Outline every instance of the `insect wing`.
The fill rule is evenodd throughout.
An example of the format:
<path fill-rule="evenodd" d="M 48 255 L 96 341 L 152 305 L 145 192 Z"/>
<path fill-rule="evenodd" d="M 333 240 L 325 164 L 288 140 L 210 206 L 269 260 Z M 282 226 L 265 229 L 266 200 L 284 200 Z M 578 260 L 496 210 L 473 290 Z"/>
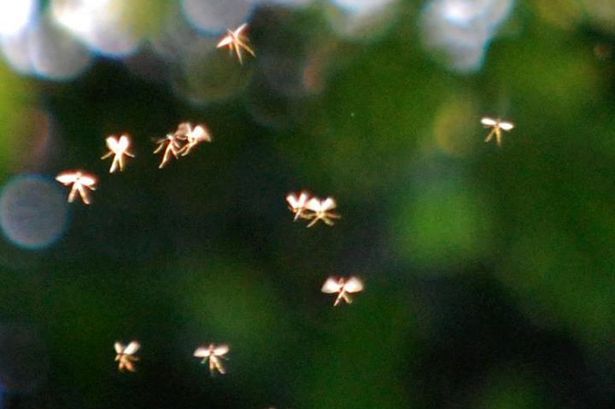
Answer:
<path fill-rule="evenodd" d="M 304 207 L 307 199 L 307 195 L 305 193 L 301 193 L 299 197 L 298 198 L 296 194 L 291 194 L 287 195 L 286 199 L 290 206 L 294 209 L 300 209 Z"/>
<path fill-rule="evenodd" d="M 348 279 L 348 280 L 344 285 L 344 290 L 349 293 L 354 293 L 362 291 L 364 287 L 362 281 L 356 277 L 352 277 Z"/>
<path fill-rule="evenodd" d="M 130 144 L 130 140 L 128 136 L 124 135 L 123 134 L 120 138 L 118 143 L 117 144 L 119 151 L 123 152 L 128 148 Z"/>
<path fill-rule="evenodd" d="M 203 346 L 196 349 L 193 354 L 194 357 L 203 358 L 209 357 L 210 355 L 210 349 L 207 347 L 203 347 Z"/>
<path fill-rule="evenodd" d="M 500 122 L 499 127 L 500 125 L 500 128 L 506 131 L 509 131 L 514 128 L 514 125 L 512 123 L 508 122 Z"/>
<path fill-rule="evenodd" d="M 136 341 L 132 341 L 124 350 L 123 353 L 127 355 L 132 355 L 138 351 L 140 347 L 140 343 Z"/>
<path fill-rule="evenodd" d="M 79 179 L 79 183 L 88 187 L 92 189 L 94 189 L 94 185 L 95 185 L 97 180 L 94 176 L 88 175 L 82 175 Z"/>
<path fill-rule="evenodd" d="M 116 152 L 118 149 L 119 144 L 118 139 L 114 136 L 113 135 L 108 137 L 105 140 L 107 146 L 111 151 Z"/>
<path fill-rule="evenodd" d="M 341 284 L 340 286 L 339 280 L 332 277 L 329 277 L 322 286 L 321 291 L 328 294 L 341 292 L 342 286 Z"/>
<path fill-rule="evenodd" d="M 209 133 L 203 126 L 199 125 L 194 128 L 192 132 L 193 136 L 194 139 L 198 140 L 211 141 L 211 137 Z"/>
<path fill-rule="evenodd" d="M 308 201 L 305 205 L 306 208 L 312 211 L 317 212 L 321 211 L 322 207 L 322 204 L 320 200 L 316 198 L 313 198 Z"/>
<path fill-rule="evenodd" d="M 334 199 L 329 197 L 328 198 L 320 203 L 321 208 L 325 211 L 328 210 L 334 209 L 336 207 L 336 203 Z"/>
<path fill-rule="evenodd" d="M 119 354 L 123 353 L 124 349 L 124 345 L 119 342 L 115 342 L 114 344 L 114 348 L 117 354 Z"/>
<path fill-rule="evenodd" d="M 56 176 L 56 180 L 61 183 L 65 185 L 68 185 L 75 182 L 78 178 L 78 173 L 74 172 L 63 172 Z"/>
<path fill-rule="evenodd" d="M 486 117 L 481 119 L 481 123 L 486 126 L 496 126 L 498 122 L 496 120 L 489 118 Z"/>
<path fill-rule="evenodd" d="M 224 355 L 229 352 L 229 346 L 227 345 L 219 345 L 213 350 L 213 354 L 217 356 L 221 356 Z"/>
<path fill-rule="evenodd" d="M 234 31 L 234 35 L 238 37 L 239 37 L 242 31 L 247 27 L 247 23 L 244 23 Z"/>
<path fill-rule="evenodd" d="M 231 35 L 227 35 L 217 44 L 217 48 L 219 48 L 227 46 L 233 43 L 233 39 Z"/>

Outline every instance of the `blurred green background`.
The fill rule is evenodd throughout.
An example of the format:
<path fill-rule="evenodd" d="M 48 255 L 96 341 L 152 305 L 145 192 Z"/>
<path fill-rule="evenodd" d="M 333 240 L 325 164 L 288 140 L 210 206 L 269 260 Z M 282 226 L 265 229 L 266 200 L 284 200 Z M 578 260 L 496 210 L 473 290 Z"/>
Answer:
<path fill-rule="evenodd" d="M 313 0 L 177 0 L 76 0 L 22 1 L 0 1 L 0 281 L 0 408 L 350 408 L 607 409 L 615 406 L 615 211 L 615 3 L 605 0 Z M 206 124 L 215 139 L 159 171 L 153 143 L 185 121 Z M 342 219 L 333 227 L 294 222 L 283 198 L 302 189 L 337 199 Z M 68 190 L 53 180 L 60 171 L 79 168 L 99 175 L 92 206 L 64 203 Z M 352 305 L 332 306 L 333 298 L 319 291 L 329 275 L 359 275 L 367 286 Z M 121 174 L 108 174 L 104 138 L 119 133 L 131 134 L 136 156 Z M 224 31 L 246 22 L 256 58 L 247 57 L 243 65 L 216 45 Z M 226 375 L 212 377 L 192 354 L 197 346 L 211 342 L 230 344 Z M 112 343 L 140 340 L 138 373 L 118 373 Z M 483 116 L 510 120 L 516 128 L 504 133 L 502 147 L 483 141 L 489 131 L 479 124 Z"/>

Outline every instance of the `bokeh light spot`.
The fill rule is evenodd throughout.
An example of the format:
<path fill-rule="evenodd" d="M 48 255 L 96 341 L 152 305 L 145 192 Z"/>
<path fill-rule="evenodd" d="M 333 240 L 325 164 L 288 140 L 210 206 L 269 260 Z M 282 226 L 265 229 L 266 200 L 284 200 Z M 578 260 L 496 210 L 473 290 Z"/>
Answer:
<path fill-rule="evenodd" d="M 13 35 L 23 30 L 31 20 L 34 13 L 38 6 L 38 2 L 35 0 L 0 0 L 0 35 Z"/>
<path fill-rule="evenodd" d="M 461 72 L 473 72 L 481 68 L 487 47 L 501 24 L 509 15 L 513 5 L 513 0 L 433 0 L 427 4 L 422 13 L 421 20 L 424 45 L 442 59 L 453 70 Z"/>
<path fill-rule="evenodd" d="M 122 57 L 134 53 L 141 43 L 142 39 L 136 32 L 133 19 L 134 15 L 131 3 L 120 0 L 55 0 L 52 4 L 52 14 L 55 20 L 78 38 L 94 52 L 110 57 Z"/>
<path fill-rule="evenodd" d="M 207 1 L 197 0 L 182 0 L 182 7 L 187 20 L 197 29 L 204 32 L 217 34 L 224 32 L 228 29 L 234 29 L 247 21 L 253 9 L 254 1 L 250 0 L 211 0 Z"/>
<path fill-rule="evenodd" d="M 19 247 L 30 249 L 41 249 L 50 246 L 62 235 L 66 225 L 68 208 L 66 204 L 64 195 L 52 181 L 33 175 L 15 177 L 5 186 L 0 194 L 0 226 L 6 238 Z"/>

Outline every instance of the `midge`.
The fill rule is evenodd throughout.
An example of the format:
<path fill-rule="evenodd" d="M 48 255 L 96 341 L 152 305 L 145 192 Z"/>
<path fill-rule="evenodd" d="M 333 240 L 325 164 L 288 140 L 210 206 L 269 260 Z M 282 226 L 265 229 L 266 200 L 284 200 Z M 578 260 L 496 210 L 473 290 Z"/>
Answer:
<path fill-rule="evenodd" d="M 161 162 L 159 166 L 159 169 L 163 168 L 168 162 L 172 156 L 177 159 L 183 148 L 182 144 L 181 137 L 174 134 L 167 134 L 165 138 L 158 139 L 156 142 L 157 146 L 153 153 L 156 154 L 160 152 L 164 149 L 163 157 Z"/>
<path fill-rule="evenodd" d="M 130 144 L 130 138 L 126 135 L 121 135 L 118 139 L 115 135 L 111 135 L 105 139 L 109 152 L 100 158 L 103 160 L 106 159 L 113 155 L 114 155 L 112 163 L 109 172 L 113 174 L 118 167 L 123 172 L 125 156 L 129 157 L 134 158 L 134 154 L 128 151 Z"/>
<path fill-rule="evenodd" d="M 289 205 L 289 209 L 294 215 L 294 222 L 299 218 L 309 218 L 309 215 L 306 214 L 306 204 L 309 198 L 309 194 L 303 190 L 299 195 L 291 193 L 286 196 L 286 200 Z"/>
<path fill-rule="evenodd" d="M 330 277 L 326 280 L 321 289 L 322 293 L 331 294 L 337 293 L 338 295 L 334 303 L 335 307 L 343 300 L 348 304 L 352 303 L 351 293 L 361 292 L 364 287 L 363 283 L 359 278 L 351 276 L 347 279 L 343 277 Z"/>
<path fill-rule="evenodd" d="M 179 150 L 182 156 L 186 156 L 196 145 L 202 142 L 212 142 L 212 138 L 210 133 L 204 125 L 196 125 L 193 129 L 192 124 L 185 122 L 179 124 L 175 135 L 177 138 L 185 140 L 186 144 Z"/>
<path fill-rule="evenodd" d="M 492 128 L 490 132 L 485 139 L 485 142 L 489 142 L 493 137 L 495 135 L 497 145 L 501 147 L 502 134 L 502 130 L 506 131 L 510 131 L 514 128 L 514 124 L 510 122 L 499 120 L 501 119 L 494 119 L 485 117 L 481 119 L 481 123 L 486 127 L 490 127 Z"/>
<path fill-rule="evenodd" d="M 306 203 L 305 208 L 310 211 L 306 218 L 313 219 L 308 225 L 307 227 L 311 227 L 315 224 L 320 220 L 321 220 L 326 224 L 330 226 L 334 225 L 334 220 L 341 218 L 341 216 L 331 211 L 337 207 L 337 205 L 334 199 L 328 196 L 325 200 L 321 200 L 317 198 L 312 198 Z"/>
<path fill-rule="evenodd" d="M 88 190 L 96 190 L 96 186 L 97 179 L 94 175 L 88 174 L 80 170 L 74 171 L 64 171 L 56 176 L 57 181 L 67 186 L 72 185 L 68 198 L 69 203 L 73 202 L 78 193 L 83 203 L 90 205 L 91 201 Z"/>
<path fill-rule="evenodd" d="M 221 41 L 217 44 L 217 48 L 228 47 L 231 54 L 235 52 L 241 65 L 243 63 L 241 49 L 245 50 L 255 58 L 255 54 L 248 44 L 248 40 L 246 36 L 241 33 L 247 26 L 246 22 L 239 27 L 233 31 L 227 28 L 227 35 L 223 37 Z"/>
<path fill-rule="evenodd" d="M 342 217 L 332 211 L 337 205 L 334 199 L 329 197 L 323 200 L 316 197 L 312 197 L 305 191 L 301 191 L 299 194 L 291 193 L 286 196 L 286 200 L 289 206 L 289 210 L 294 214 L 294 222 L 300 218 L 312 221 L 306 227 L 311 227 L 320 220 L 324 223 L 330 226 L 334 225 L 334 220 Z"/>
<path fill-rule="evenodd" d="M 118 362 L 118 367 L 119 371 L 124 372 L 128 371 L 131 372 L 136 372 L 135 363 L 139 358 L 133 355 L 140 349 L 140 343 L 136 341 L 132 341 L 126 346 L 119 342 L 114 342 L 114 348 L 116 352 L 116 356 L 114 360 Z"/>
<path fill-rule="evenodd" d="M 217 370 L 221 375 L 226 373 L 225 369 L 220 360 L 221 359 L 227 359 L 223 356 L 229 352 L 229 346 L 224 344 L 216 345 L 212 343 L 207 346 L 203 346 L 199 347 L 195 350 L 193 356 L 199 358 L 203 358 L 201 363 L 204 364 L 209 360 L 209 366 L 210 374 L 213 376 Z"/>

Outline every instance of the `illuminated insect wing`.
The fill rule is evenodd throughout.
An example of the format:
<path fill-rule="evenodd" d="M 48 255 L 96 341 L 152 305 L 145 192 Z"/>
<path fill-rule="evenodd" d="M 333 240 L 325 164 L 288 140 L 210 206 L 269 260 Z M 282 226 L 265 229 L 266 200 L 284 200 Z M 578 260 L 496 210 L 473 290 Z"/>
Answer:
<path fill-rule="evenodd" d="M 213 355 L 220 357 L 228 353 L 229 351 L 229 346 L 227 345 L 220 345 L 216 347 L 213 352 Z"/>
<path fill-rule="evenodd" d="M 211 142 L 212 138 L 210 134 L 206 128 L 201 125 L 197 125 L 194 129 L 190 129 L 185 135 L 187 140 L 187 144 L 182 147 L 179 152 L 181 152 L 182 156 L 186 156 L 195 146 L 201 142 Z"/>
<path fill-rule="evenodd" d="M 201 125 L 197 125 L 193 130 L 191 134 L 193 140 L 200 141 L 204 141 L 211 142 L 212 140 L 211 134 L 208 131 L 205 127 Z"/>
<path fill-rule="evenodd" d="M 334 199 L 329 197 L 320 203 L 321 209 L 321 211 L 325 212 L 332 209 L 336 208 L 336 203 Z"/>
<path fill-rule="evenodd" d="M 140 343 L 136 342 L 138 341 L 133 341 L 124 349 L 123 353 L 127 355 L 132 355 L 137 352 L 140 348 Z"/>
<path fill-rule="evenodd" d="M 322 212 L 322 207 L 323 209 L 321 202 L 318 198 L 312 198 L 305 203 L 305 208 L 312 211 L 316 213 Z"/>
<path fill-rule="evenodd" d="M 193 356 L 199 358 L 204 358 L 202 362 L 203 363 L 205 362 L 212 352 L 209 347 L 199 347 L 194 351 Z"/>
<path fill-rule="evenodd" d="M 300 217 L 305 218 L 311 218 L 311 216 L 304 213 L 305 207 L 306 207 L 306 203 L 309 197 L 307 193 L 301 192 L 299 196 L 295 194 L 290 194 L 286 196 L 286 200 L 289 204 L 289 208 L 295 215 L 294 220 L 296 220 Z"/>
<path fill-rule="evenodd" d="M 489 127 L 497 126 L 498 125 L 498 121 L 495 120 L 487 117 L 485 117 L 481 119 L 481 122 L 484 126 Z"/>
<path fill-rule="evenodd" d="M 513 124 L 509 122 L 500 122 L 499 125 L 500 128 L 505 131 L 509 131 L 514 128 L 514 124 Z"/>
<path fill-rule="evenodd" d="M 69 185 L 75 182 L 79 177 L 80 173 L 78 172 L 74 172 L 66 171 L 68 172 L 63 172 L 56 176 L 56 180 L 61 183 L 65 185 Z"/>
<path fill-rule="evenodd" d="M 191 133 L 192 131 L 192 125 L 188 122 L 184 122 L 179 124 L 177 129 L 174 134 L 175 138 L 181 139 L 185 139 L 187 135 Z"/>
<path fill-rule="evenodd" d="M 343 287 L 343 279 L 337 279 L 333 277 L 329 277 L 322 286 L 321 291 L 328 294 L 337 293 L 341 292 Z"/>
<path fill-rule="evenodd" d="M 116 352 L 116 354 L 122 354 L 124 350 L 124 345 L 119 342 L 115 342 L 114 344 L 114 348 Z M 116 357 L 116 361 L 117 360 L 120 358 Z"/>
<path fill-rule="evenodd" d="M 227 30 L 228 34 L 217 44 L 217 48 L 225 47 L 228 46 L 232 44 L 233 40 L 232 32 L 229 30 Z"/>
<path fill-rule="evenodd" d="M 361 280 L 355 277 L 350 277 L 345 283 L 343 287 L 344 291 L 348 292 L 349 293 L 354 293 L 359 292 L 363 290 L 364 286 Z"/>

